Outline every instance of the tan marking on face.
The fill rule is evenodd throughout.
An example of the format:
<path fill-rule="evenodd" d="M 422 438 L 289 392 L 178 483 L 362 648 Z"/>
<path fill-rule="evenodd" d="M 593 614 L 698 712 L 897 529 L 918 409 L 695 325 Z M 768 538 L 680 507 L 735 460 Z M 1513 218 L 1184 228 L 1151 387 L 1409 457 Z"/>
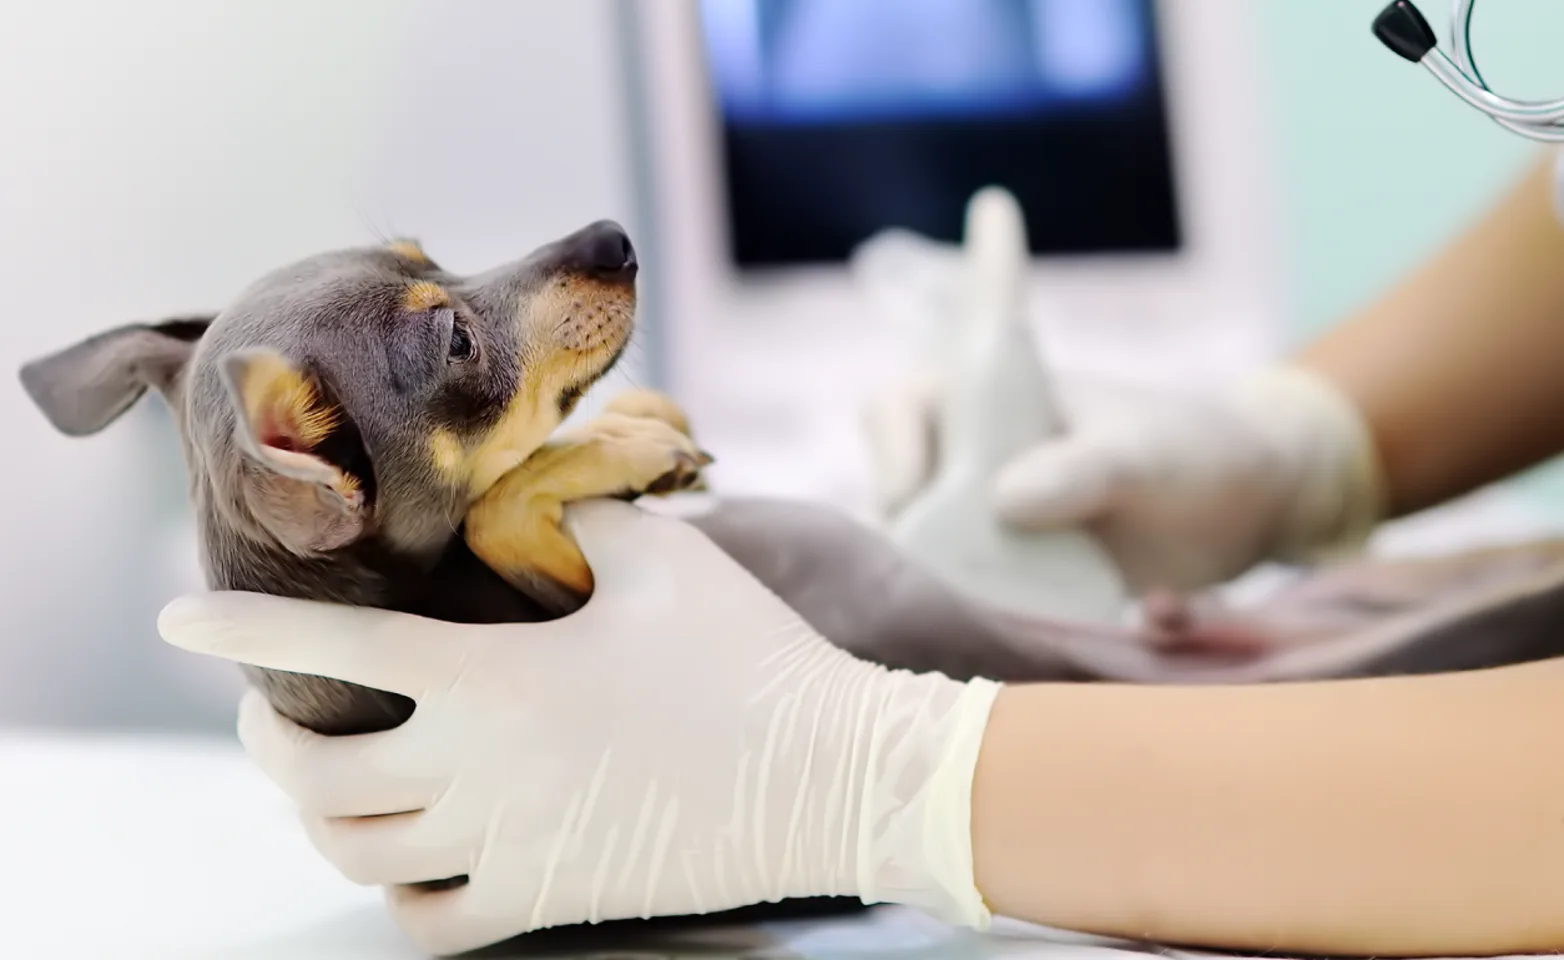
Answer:
<path fill-rule="evenodd" d="M 504 475 L 521 464 L 544 443 L 564 419 L 559 410 L 559 398 L 569 388 L 584 388 L 595 380 L 633 332 L 635 297 L 629 290 L 576 277 L 558 278 L 529 300 L 526 315 L 520 319 L 522 354 L 518 359 L 522 370 L 521 387 L 499 420 L 465 458 L 469 495 L 476 500 Z"/>
<path fill-rule="evenodd" d="M 535 346 L 522 356 L 522 386 L 497 423 L 467 457 L 468 489 L 473 498 L 480 496 L 504 475 L 521 464 L 548 440 L 564 419 L 559 409 L 558 398 L 567 387 L 588 382 L 598 376 L 617 344 L 606 350 L 586 355 L 567 350 Z"/>
<path fill-rule="evenodd" d="M 310 448 L 323 441 L 338 422 L 338 411 L 323 403 L 311 381 L 279 356 L 264 354 L 247 361 L 236 385 L 242 398 L 249 423 L 264 442 L 268 435 L 282 435 L 303 447 Z"/>
<path fill-rule="evenodd" d="M 401 302 L 402 308 L 410 312 L 421 312 L 450 305 L 450 297 L 447 291 L 437 284 L 427 281 L 419 281 L 410 284 L 404 293 Z"/>
<path fill-rule="evenodd" d="M 430 259 L 417 242 L 409 239 L 393 241 L 386 248 L 396 254 L 421 265 L 427 265 L 431 263 Z"/>
<path fill-rule="evenodd" d="M 477 499 L 505 474 L 519 466 L 548 439 L 549 435 L 558 427 L 560 419 L 553 403 L 540 403 L 537 387 L 524 381 L 523 387 L 513 399 L 498 422 L 468 454 L 465 469 L 469 494 L 472 499 Z"/>

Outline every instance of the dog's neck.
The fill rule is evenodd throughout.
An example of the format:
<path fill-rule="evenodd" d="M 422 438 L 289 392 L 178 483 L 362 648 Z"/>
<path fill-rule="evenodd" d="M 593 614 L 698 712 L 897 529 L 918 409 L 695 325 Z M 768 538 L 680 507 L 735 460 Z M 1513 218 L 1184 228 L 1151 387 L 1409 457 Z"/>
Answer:
<path fill-rule="evenodd" d="M 327 555 L 302 555 L 277 539 L 254 515 L 239 483 L 238 458 L 232 450 L 226 456 L 190 458 L 190 491 L 197 518 L 202 564 L 211 589 L 236 590 L 359 606 L 395 607 L 398 593 L 406 593 L 405 585 L 418 579 L 412 565 L 391 554 L 373 536 Z"/>
<path fill-rule="evenodd" d="M 193 498 L 198 518 L 203 567 L 211 589 L 237 590 L 325 602 L 390 609 L 456 622 L 484 623 L 537 621 L 548 617 L 540 603 L 516 590 L 474 556 L 456 530 L 433 556 L 410 557 L 373 535 L 325 555 L 303 556 L 278 541 L 250 516 L 241 494 L 214 482 L 210 476 L 199 472 L 193 478 Z"/>
<path fill-rule="evenodd" d="M 415 570 L 368 541 L 322 556 L 302 556 L 270 538 L 236 526 L 217 510 L 201 510 L 199 520 L 203 564 L 212 589 L 238 590 L 358 606 L 397 608 L 408 599 L 405 586 L 417 579 Z"/>

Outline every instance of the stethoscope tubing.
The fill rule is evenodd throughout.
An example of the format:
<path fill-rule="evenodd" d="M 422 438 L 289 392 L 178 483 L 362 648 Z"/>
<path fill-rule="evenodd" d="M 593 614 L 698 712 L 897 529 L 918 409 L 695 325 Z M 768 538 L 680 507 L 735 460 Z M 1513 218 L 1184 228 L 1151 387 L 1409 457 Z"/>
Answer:
<path fill-rule="evenodd" d="M 1496 94 L 1488 86 L 1476 64 L 1471 48 L 1471 21 L 1477 0 L 1454 0 L 1450 33 L 1453 56 L 1444 53 L 1433 40 L 1433 36 L 1410 0 L 1397 0 L 1390 7 L 1399 7 L 1403 17 L 1401 24 L 1413 23 L 1411 33 L 1418 48 L 1411 52 L 1391 46 L 1409 60 L 1421 49 L 1421 55 L 1417 59 L 1440 83 L 1469 105 L 1490 117 L 1495 123 L 1526 138 L 1546 142 L 1564 142 L 1564 98 L 1541 101 L 1524 101 Z"/>

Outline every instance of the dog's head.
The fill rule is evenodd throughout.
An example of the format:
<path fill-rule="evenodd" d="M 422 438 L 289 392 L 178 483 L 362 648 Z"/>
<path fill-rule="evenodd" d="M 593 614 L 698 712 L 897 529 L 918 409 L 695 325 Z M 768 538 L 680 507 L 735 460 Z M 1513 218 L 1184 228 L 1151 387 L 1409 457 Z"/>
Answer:
<path fill-rule="evenodd" d="M 449 274 L 412 242 L 324 253 L 267 274 L 215 316 L 118 327 L 24 366 L 23 386 L 57 429 L 71 436 L 89 435 L 107 427 L 151 388 L 164 395 L 176 415 L 201 506 L 235 529 L 304 556 L 330 553 L 373 533 L 400 553 L 429 556 L 443 548 L 473 499 L 535 450 L 562 421 L 585 389 L 614 365 L 632 333 L 637 263 L 629 238 L 618 225 L 603 220 L 542 248 L 521 260 L 470 278 Z"/>

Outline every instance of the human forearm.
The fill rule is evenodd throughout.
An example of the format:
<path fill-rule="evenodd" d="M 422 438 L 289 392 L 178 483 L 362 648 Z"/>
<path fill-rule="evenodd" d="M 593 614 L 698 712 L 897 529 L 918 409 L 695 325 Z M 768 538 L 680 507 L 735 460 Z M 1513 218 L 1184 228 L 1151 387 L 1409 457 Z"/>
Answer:
<path fill-rule="evenodd" d="M 1552 950 L 1564 945 L 1564 913 L 1557 908 L 1564 878 L 1564 727 L 1558 711 L 1564 664 L 1548 663 L 1481 673 L 1254 688 L 1181 688 L 1043 685 L 1006 688 L 995 705 L 975 778 L 973 843 L 978 886 L 997 913 L 1081 931 L 1235 949 L 1368 955 L 1467 954 Z"/>
<path fill-rule="evenodd" d="M 1376 438 L 1384 474 L 1388 513 L 1395 516 L 1433 505 L 1536 464 L 1564 448 L 1564 378 L 1557 375 L 1564 352 L 1564 233 L 1552 214 L 1550 165 L 1539 164 L 1482 220 L 1389 293 L 1306 349 L 1298 360 L 1340 387 L 1362 412 Z"/>

